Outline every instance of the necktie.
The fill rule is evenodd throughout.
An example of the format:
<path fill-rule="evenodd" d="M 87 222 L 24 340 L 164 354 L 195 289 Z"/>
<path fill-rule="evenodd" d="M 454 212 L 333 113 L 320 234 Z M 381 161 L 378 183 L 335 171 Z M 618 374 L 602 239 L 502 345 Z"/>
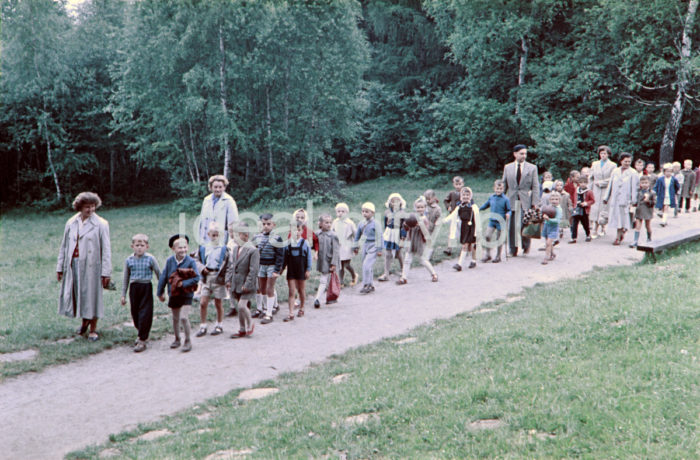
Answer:
<path fill-rule="evenodd" d="M 520 184 L 522 172 L 521 174 L 521 163 L 518 163 L 517 168 L 516 180 L 518 185 Z"/>

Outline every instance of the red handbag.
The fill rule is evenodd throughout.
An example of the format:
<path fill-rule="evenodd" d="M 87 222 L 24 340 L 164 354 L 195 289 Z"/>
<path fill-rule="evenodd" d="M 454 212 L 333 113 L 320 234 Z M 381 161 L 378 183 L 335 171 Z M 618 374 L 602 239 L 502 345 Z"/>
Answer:
<path fill-rule="evenodd" d="M 338 275 L 336 271 L 332 271 L 330 275 L 329 285 L 327 289 L 327 296 L 326 301 L 329 302 L 337 300 L 339 297 L 341 287 L 340 284 L 340 280 Z"/>

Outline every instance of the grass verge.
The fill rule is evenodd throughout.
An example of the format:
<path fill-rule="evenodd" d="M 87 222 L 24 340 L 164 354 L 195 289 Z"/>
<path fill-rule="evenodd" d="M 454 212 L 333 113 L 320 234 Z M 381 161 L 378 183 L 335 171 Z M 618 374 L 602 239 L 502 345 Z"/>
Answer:
<path fill-rule="evenodd" d="M 69 342 L 80 322 L 56 315 L 59 284 L 55 279 L 56 259 L 65 223 L 72 213 L 37 213 L 18 210 L 3 214 L 0 223 L 0 245 L 7 255 L 0 263 L 0 354 L 29 350 L 39 352 L 34 359 L 0 364 L 0 380 L 27 372 L 38 371 L 50 365 L 61 364 L 114 347 L 132 343 L 136 335 L 134 330 L 128 323 L 130 319 L 129 307 L 120 305 L 121 288 L 124 260 L 130 254 L 131 235 L 144 232 L 149 235 L 151 243 L 149 251 L 159 260 L 161 267 L 171 253 L 167 246 L 168 237 L 179 230 L 179 203 L 148 205 L 111 209 L 108 203 L 97 212 L 110 222 L 113 276 L 118 291 L 104 291 L 105 316 L 97 324 L 102 336 L 99 342 L 91 343 L 82 338 Z M 384 209 L 383 205 L 390 192 L 400 192 L 411 206 L 413 201 L 428 188 L 434 188 L 442 199 L 448 193 L 451 177 L 444 176 L 419 181 L 400 178 L 384 178 L 349 187 L 344 190 L 345 198 L 353 211 L 358 211 L 362 202 L 371 201 L 376 204 L 379 216 Z M 151 337 L 157 339 L 170 331 L 169 308 L 155 300 L 155 320 Z M 485 201 L 490 190 L 489 179 L 465 176 L 466 181 L 475 191 L 477 204 Z M 314 203 L 316 217 L 322 212 L 329 212 L 334 216 L 334 203 Z M 186 223 L 188 230 L 200 210 L 196 209 L 185 209 Z M 263 211 L 279 212 L 295 210 L 280 207 L 243 209 L 259 214 Z M 284 279 L 276 282 L 280 300 L 287 300 L 287 288 Z M 307 284 L 308 292 L 315 292 L 319 279 L 315 273 Z M 447 230 L 445 225 L 436 244 L 446 246 Z M 199 310 L 194 308 L 191 319 L 195 325 L 199 322 Z M 436 251 L 432 261 L 439 262 L 445 257 L 440 251 Z M 375 271 L 380 273 L 383 262 L 377 261 Z M 358 255 L 352 264 L 357 268 L 361 266 Z M 214 318 L 213 304 L 210 308 L 210 319 Z M 298 207 L 307 205 L 299 202 Z"/>
<path fill-rule="evenodd" d="M 147 459 L 172 458 L 204 458 L 213 454 L 247 452 L 246 458 L 697 458 L 700 445 L 698 411 L 700 404 L 700 287 L 697 282 L 700 244 L 677 249 L 659 257 L 658 263 L 605 269 L 578 279 L 535 286 L 514 301 L 500 300 L 481 306 L 495 311 L 481 314 L 465 314 L 416 329 L 409 334 L 415 341 L 385 341 L 358 348 L 307 370 L 259 384 L 278 387 L 280 392 L 261 400 L 243 402 L 237 399 L 238 389 L 157 423 L 112 436 L 109 443 L 69 454 L 69 458 L 96 458 L 106 447 L 117 457 Z M 168 430 L 164 436 L 151 442 L 137 439 L 143 433 L 157 429 Z M 333 377 L 348 373 L 346 380 L 334 385 Z"/>

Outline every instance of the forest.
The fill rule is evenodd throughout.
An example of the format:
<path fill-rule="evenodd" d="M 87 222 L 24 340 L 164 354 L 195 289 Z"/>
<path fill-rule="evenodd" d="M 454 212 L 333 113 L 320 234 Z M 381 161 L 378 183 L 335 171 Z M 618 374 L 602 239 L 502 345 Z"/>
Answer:
<path fill-rule="evenodd" d="M 42 209 L 65 207 L 80 190 L 96 190 L 110 207 L 173 198 L 203 197 L 209 175 L 225 174 L 231 182 L 229 190 L 241 205 L 273 199 L 330 198 L 341 194 L 343 185 L 387 175 L 417 177 L 464 172 L 495 174 L 509 159 L 512 145 L 528 144 L 531 161 L 560 175 L 591 161 L 598 144 L 658 163 L 689 158 L 700 163 L 700 26 L 697 17 L 698 0 L 88 0 L 71 10 L 63 0 L 2 0 L 0 40 L 0 193 L 3 209 L 26 205 Z"/>

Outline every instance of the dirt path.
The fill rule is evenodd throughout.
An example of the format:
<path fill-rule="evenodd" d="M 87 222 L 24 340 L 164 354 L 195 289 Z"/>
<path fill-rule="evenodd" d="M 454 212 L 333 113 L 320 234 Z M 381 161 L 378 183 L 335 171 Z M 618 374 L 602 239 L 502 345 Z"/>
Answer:
<path fill-rule="evenodd" d="M 632 264 L 642 258 L 641 252 L 625 247 L 612 247 L 612 236 L 568 246 L 566 235 L 556 261 L 546 266 L 539 265 L 543 254 L 535 250 L 543 244 L 534 240 L 531 254 L 499 264 L 480 264 L 475 270 L 453 271 L 449 261 L 436 266 L 441 282 L 433 285 L 423 267 L 412 269 L 407 286 L 398 286 L 393 283 L 376 283 L 378 292 L 365 296 L 358 295 L 359 288 L 344 290 L 339 304 L 317 310 L 307 309 L 307 317 L 284 324 L 282 311 L 270 325 L 256 324 L 255 336 L 249 340 L 232 340 L 227 337 L 238 328 L 237 318 L 226 320 L 224 336 L 193 338 L 193 351 L 187 355 L 167 348 L 172 336 L 151 344 L 149 350 L 139 356 L 126 347 L 111 350 L 70 364 L 53 367 L 37 374 L 27 374 L 0 384 L 0 411 L 4 425 L 0 433 L 0 459 L 44 459 L 61 458 L 68 452 L 87 445 L 106 441 L 109 435 L 132 427 L 141 422 L 150 422 L 236 388 L 247 387 L 285 372 L 302 370 L 310 364 L 355 347 L 404 333 L 419 325 L 474 309 L 483 302 L 501 298 L 538 283 L 576 277 L 597 267 Z M 700 225 L 700 212 L 671 220 L 671 225 L 663 230 L 654 224 L 655 239 Z"/>

